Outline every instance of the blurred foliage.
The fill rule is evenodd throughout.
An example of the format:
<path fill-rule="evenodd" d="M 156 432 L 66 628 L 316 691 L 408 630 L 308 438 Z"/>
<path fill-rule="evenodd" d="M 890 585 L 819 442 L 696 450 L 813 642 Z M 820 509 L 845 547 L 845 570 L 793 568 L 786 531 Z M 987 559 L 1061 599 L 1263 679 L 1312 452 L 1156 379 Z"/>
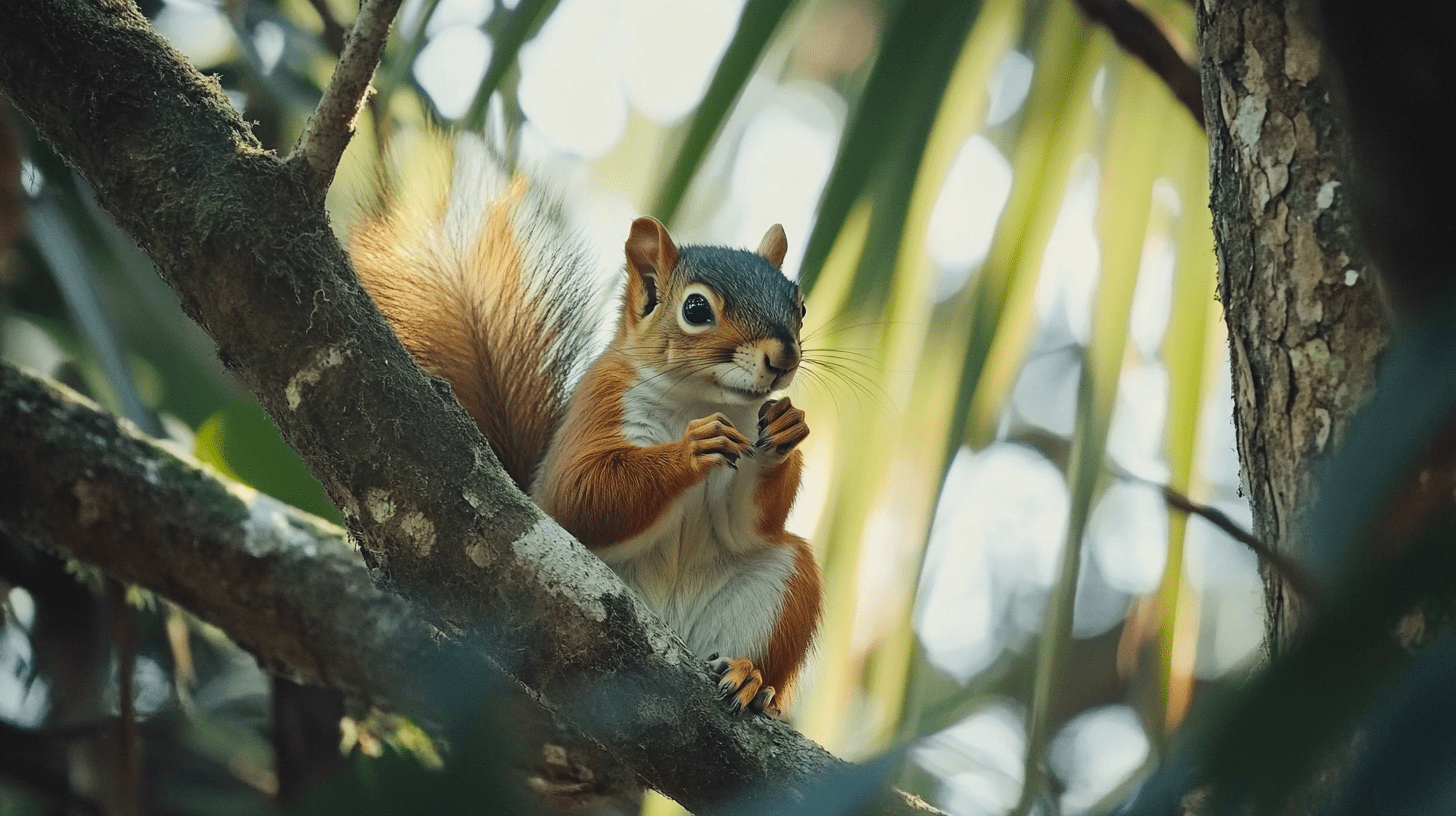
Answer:
<path fill-rule="evenodd" d="M 341 518 L 320 485 L 311 477 L 301 459 L 283 440 L 265 413 L 255 405 L 235 404 L 221 409 L 206 419 L 196 431 L 194 453 L 199 460 L 216 468 L 223 474 L 315 515 L 340 523 Z"/>
<path fill-rule="evenodd" d="M 1321 532 L 1340 591 L 1301 648 L 1247 685 L 1195 679 L 1205 605 L 1186 576 L 1185 519 L 1169 519 L 1166 568 L 1155 590 L 1125 603 L 1121 622 L 1100 634 L 1074 637 L 1075 610 L 1091 579 L 1082 554 L 1090 521 L 1112 480 L 1106 467 L 1125 371 L 1155 362 L 1168 372 L 1159 457 L 1171 487 L 1199 501 L 1231 500 L 1236 487 L 1206 478 L 1208 409 L 1228 379 L 1215 287 L 1204 135 L 1157 81 L 1066 1 L 914 2 L 910 0 L 749 0 L 702 100 L 687 120 L 665 126 L 633 118 L 624 143 L 591 166 L 677 229 L 707 225 L 749 118 L 763 103 L 754 83 L 818 81 L 844 100 L 847 114 L 810 234 L 800 275 L 809 293 L 803 401 L 815 428 L 800 525 L 811 530 L 827 577 L 828 613 L 795 723 L 846 757 L 865 758 L 1001 707 L 1024 718 L 1021 767 L 999 809 L 1058 813 L 1071 773 L 1051 762 L 1054 740 L 1074 718 L 1112 704 L 1136 710 L 1150 747 L 1142 769 L 1164 763 L 1132 807 L 1166 813 L 1199 781 L 1261 778 L 1273 786 L 1245 792 L 1259 806 L 1274 802 L 1364 721 L 1370 748 L 1350 773 L 1356 780 L 1384 775 L 1426 709 L 1448 716 L 1449 646 L 1415 656 L 1389 647 L 1387 632 L 1408 610 L 1450 586 L 1448 524 L 1435 523 L 1402 560 L 1374 572 L 1355 554 L 1385 491 L 1451 410 L 1450 383 L 1418 372 L 1455 369 L 1444 325 L 1413 336 L 1388 366 L 1378 401 L 1336 467 Z M 0 249 L 0 342 L 5 358 L 62 378 L 146 427 L 147 416 L 219 470 L 318 515 L 338 516 L 265 417 L 218 365 L 208 340 L 184 317 L 147 262 L 36 135 L 17 123 L 7 132 L 23 156 L 29 236 Z M 967 680 L 933 662 L 916 635 L 917 592 L 935 579 L 925 552 L 940 509 L 968 499 L 940 492 L 957 454 L 1010 443 L 1024 446 L 1065 474 L 1068 512 L 1054 582 L 1036 601 L 1037 631 L 1019 634 L 1002 621 L 997 654 Z M 226 814 L 264 811 L 284 769 L 271 768 L 266 681 L 250 660 L 166 606 L 139 610 L 141 664 L 158 669 L 138 686 L 162 701 L 143 710 L 148 780 L 158 812 Z M 554 0 L 498 4 L 481 25 L 494 49 L 461 123 L 442 117 L 413 71 L 441 1 L 409 2 L 375 80 L 377 93 L 331 196 L 343 230 L 380 175 L 385 149 L 405 154 L 423 127 L 483 129 L 496 119 L 520 125 L 518 56 L 558 8 Z M 349 3 L 246 0 L 224 4 L 218 49 L 198 67 L 216 74 L 264 143 L 283 152 L 293 142 L 333 64 L 318 10 L 348 21 Z M 463 801 L 487 813 L 512 810 L 495 769 L 506 759 L 490 725 L 469 729 L 445 751 L 445 771 L 427 770 L 429 749 L 407 723 L 396 732 L 413 751 L 354 752 L 346 769 L 297 812 L 456 812 Z M 971 137 L 984 139 L 1008 159 L 1011 186 L 984 257 L 957 271 L 938 266 L 925 241 L 949 174 Z M 1095 168 L 1097 276 L 1087 299 L 1086 334 L 1052 326 L 1041 293 L 1053 285 L 1049 247 L 1088 167 Z M 1030 362 L 1061 353 L 1075 371 L 1074 420 L 1068 432 L 1029 420 L 1014 398 Z M 1156 241 L 1174 247 L 1169 327 L 1152 350 L 1130 338 L 1140 281 Z M 952 779 L 985 770 L 985 761 L 942 745 L 916 751 L 900 782 L 931 801 L 954 801 Z M 36 656 L 14 661 L 27 684 L 106 707 L 104 693 L 45 669 L 43 629 L 7 607 L 7 626 Z M 808 77 L 809 32 L 837 16 L 869 22 L 874 48 Z M 1034 64 L 1025 99 L 992 121 L 990 95 L 1013 52 Z M 8 570 L 0 577 L 33 598 L 38 622 L 75 580 Z M 866 781 L 894 774 L 902 755 L 894 754 L 803 812 L 853 812 Z M 1449 808 L 1452 793 L 1430 771 L 1402 788 L 1411 803 Z M 1146 4 L 1171 29 L 1193 39 L 1189 5 L 1168 0 Z M 36 795 L 0 787 L 0 813 L 38 813 Z M 1430 767 L 1449 768 L 1449 738 L 1431 739 Z M 1109 805 L 1127 795 L 1127 773 L 1102 785 Z M 54 706 L 21 724 L 31 729 L 53 726 Z M 107 646 L 91 645 L 90 664 L 104 672 Z M 281 36 L 276 58 L 259 45 Z M 182 7 L 150 2 L 148 15 Z"/>

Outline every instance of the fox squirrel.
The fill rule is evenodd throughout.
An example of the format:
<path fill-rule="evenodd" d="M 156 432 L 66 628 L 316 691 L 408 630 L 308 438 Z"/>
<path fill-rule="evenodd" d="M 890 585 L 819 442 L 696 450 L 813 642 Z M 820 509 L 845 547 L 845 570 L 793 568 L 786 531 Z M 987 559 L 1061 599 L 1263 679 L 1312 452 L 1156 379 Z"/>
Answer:
<path fill-rule="evenodd" d="M 558 205 L 527 182 L 486 162 L 472 179 L 459 172 L 450 192 L 431 213 L 390 205 L 366 219 L 351 237 L 351 256 L 363 284 L 422 368 L 448 380 L 514 480 L 553 518 L 609 565 L 708 663 L 730 708 L 782 715 L 819 622 L 823 589 L 809 543 L 783 528 L 801 481 L 801 444 L 809 432 L 803 411 L 773 394 L 791 384 L 801 362 L 802 293 L 780 270 L 788 244 L 779 224 L 770 228 L 756 252 L 675 244 L 662 224 L 646 216 L 633 222 L 625 244 L 626 274 L 615 337 L 588 368 L 596 302 L 588 256 L 572 238 Z"/>

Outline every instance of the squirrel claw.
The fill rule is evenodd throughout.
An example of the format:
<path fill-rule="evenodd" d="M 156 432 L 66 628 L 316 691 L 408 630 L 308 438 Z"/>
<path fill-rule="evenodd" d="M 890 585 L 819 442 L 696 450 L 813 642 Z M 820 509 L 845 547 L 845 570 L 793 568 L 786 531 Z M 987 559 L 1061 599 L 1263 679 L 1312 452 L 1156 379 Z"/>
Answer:
<path fill-rule="evenodd" d="M 760 411 L 759 428 L 760 434 L 755 446 L 766 451 L 772 451 L 773 455 L 779 458 L 785 457 L 809 435 L 809 429 L 804 418 L 804 411 L 793 406 L 790 399 L 786 397 L 766 403 Z"/>
<path fill-rule="evenodd" d="M 707 661 L 709 674 L 717 680 L 716 689 L 720 700 L 724 700 L 729 713 L 737 714 L 745 710 L 758 714 L 766 713 L 772 716 L 779 716 L 779 709 L 774 703 L 775 689 L 764 684 L 761 671 L 747 658 L 724 659 L 714 652 Z"/>
<path fill-rule="evenodd" d="M 682 443 L 696 468 L 701 473 L 719 465 L 725 465 L 736 470 L 737 459 L 753 444 L 738 431 L 727 417 L 721 414 L 715 414 L 689 423 Z"/>

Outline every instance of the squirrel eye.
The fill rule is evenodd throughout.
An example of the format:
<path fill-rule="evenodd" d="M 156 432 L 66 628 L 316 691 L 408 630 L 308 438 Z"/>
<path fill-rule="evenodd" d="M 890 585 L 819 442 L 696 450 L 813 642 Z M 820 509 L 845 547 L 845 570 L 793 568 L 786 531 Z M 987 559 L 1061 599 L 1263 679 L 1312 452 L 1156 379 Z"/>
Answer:
<path fill-rule="evenodd" d="M 807 310 L 805 305 L 801 304 L 800 307 L 800 314 L 801 320 L 806 316 Z"/>
<path fill-rule="evenodd" d="M 712 308 L 708 301 L 702 294 L 692 293 L 683 301 L 682 313 L 685 320 L 691 325 L 704 325 L 710 323 L 713 319 Z"/>

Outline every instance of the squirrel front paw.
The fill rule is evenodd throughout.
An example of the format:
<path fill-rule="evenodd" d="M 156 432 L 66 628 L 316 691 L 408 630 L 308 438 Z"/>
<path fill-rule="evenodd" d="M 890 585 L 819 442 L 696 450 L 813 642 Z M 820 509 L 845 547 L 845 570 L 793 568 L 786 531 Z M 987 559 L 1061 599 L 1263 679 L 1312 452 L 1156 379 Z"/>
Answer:
<path fill-rule="evenodd" d="M 720 699 L 725 701 L 730 713 L 737 713 L 745 709 L 757 714 L 766 713 L 777 718 L 781 714 L 775 700 L 775 688 L 764 685 L 761 671 L 748 658 L 722 658 L 715 652 L 707 660 L 708 672 L 716 681 Z"/>
<path fill-rule="evenodd" d="M 701 472 L 705 472 L 724 463 L 735 470 L 737 459 L 752 447 L 748 439 L 739 432 L 728 418 L 720 413 L 689 421 L 683 441 L 694 466 Z"/>
<path fill-rule="evenodd" d="M 783 459 L 809 435 L 809 429 L 805 421 L 805 412 L 793 406 L 788 397 L 766 402 L 760 409 L 758 426 L 759 437 L 755 447 L 764 453 L 769 464 Z"/>

